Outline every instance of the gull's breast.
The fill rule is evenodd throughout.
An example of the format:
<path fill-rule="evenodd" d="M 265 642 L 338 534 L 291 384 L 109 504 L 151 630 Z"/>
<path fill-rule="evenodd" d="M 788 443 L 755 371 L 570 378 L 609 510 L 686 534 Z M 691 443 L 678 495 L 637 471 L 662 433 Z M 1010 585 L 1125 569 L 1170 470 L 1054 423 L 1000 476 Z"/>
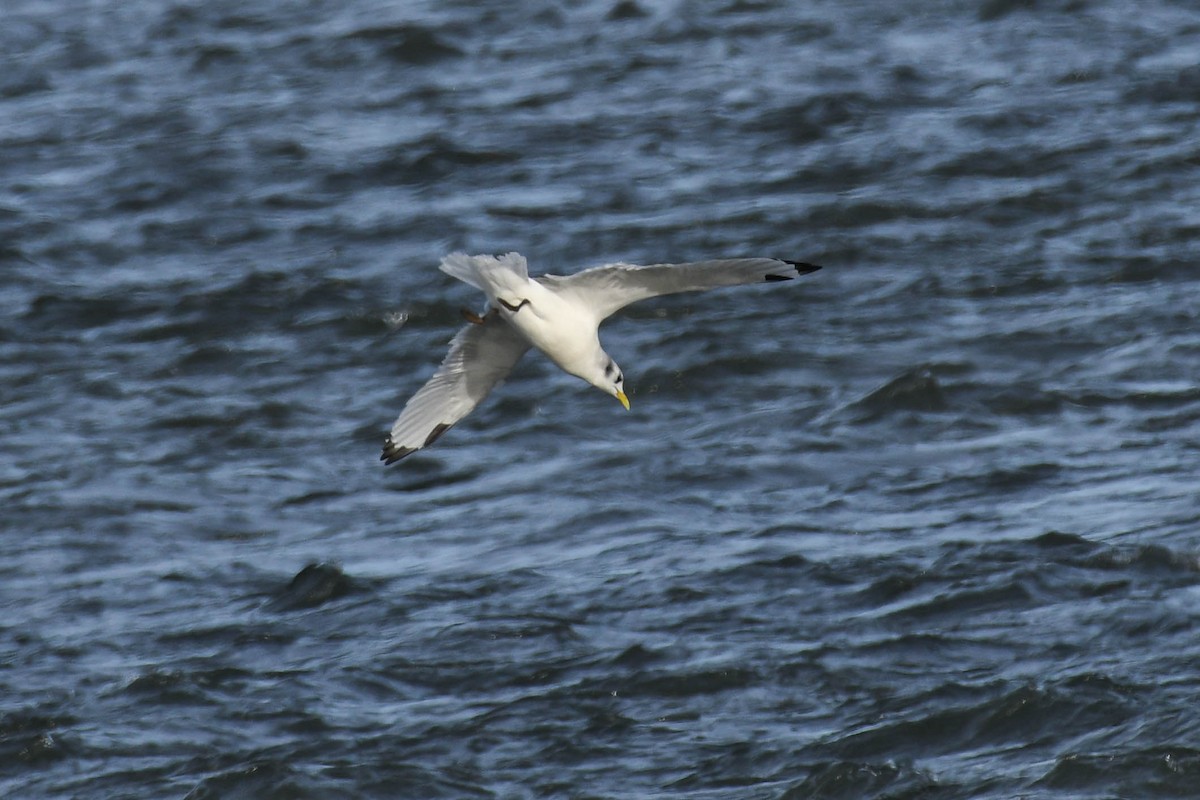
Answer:
<path fill-rule="evenodd" d="M 564 371 L 577 375 L 595 359 L 595 354 L 599 347 L 596 322 L 588 311 L 550 291 L 535 292 L 528 305 L 515 312 L 501 310 L 509 324 L 520 333 L 535 347 L 541 350 Z"/>

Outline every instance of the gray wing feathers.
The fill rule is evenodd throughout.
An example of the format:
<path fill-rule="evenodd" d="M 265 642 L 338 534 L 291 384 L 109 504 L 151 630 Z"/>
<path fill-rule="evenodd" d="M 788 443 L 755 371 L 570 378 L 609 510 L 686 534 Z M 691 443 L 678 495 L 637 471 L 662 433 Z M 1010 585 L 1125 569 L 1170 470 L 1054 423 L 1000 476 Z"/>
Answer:
<path fill-rule="evenodd" d="M 626 305 L 648 298 L 675 293 L 701 291 L 727 286 L 791 279 L 820 268 L 806 263 L 766 258 L 714 260 L 675 264 L 660 264 L 641 266 L 614 264 L 592 268 L 567 276 L 546 276 L 542 279 L 559 290 L 572 292 L 596 309 L 598 319 L 602 320 Z"/>
<path fill-rule="evenodd" d="M 452 339 L 449 352 L 436 373 L 408 402 L 394 424 L 385 442 L 381 459 L 389 464 L 430 444 L 449 428 L 472 411 L 509 372 L 529 347 L 528 343 L 499 317 L 491 316 L 482 324 L 468 324 Z"/>

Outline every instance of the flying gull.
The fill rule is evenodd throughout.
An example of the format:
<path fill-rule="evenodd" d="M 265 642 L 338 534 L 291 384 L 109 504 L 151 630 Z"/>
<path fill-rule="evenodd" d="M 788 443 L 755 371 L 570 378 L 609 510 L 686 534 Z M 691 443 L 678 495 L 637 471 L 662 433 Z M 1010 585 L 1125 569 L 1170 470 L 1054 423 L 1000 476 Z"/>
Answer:
<path fill-rule="evenodd" d="M 473 410 L 510 371 L 529 347 L 537 347 L 562 369 L 613 396 L 628 410 L 629 400 L 623 390 L 623 372 L 599 344 L 598 327 L 610 315 L 633 302 L 658 296 L 752 283 L 784 281 L 819 270 L 819 266 L 803 262 L 769 258 L 729 259 L 641 266 L 618 263 L 587 269 L 568 276 L 546 275 L 530 279 L 526 259 L 515 251 L 502 256 L 470 255 L 455 252 L 442 259 L 440 269 L 482 291 L 487 296 L 487 310 L 482 315 L 463 309 L 462 314 L 468 323 L 451 341 L 449 352 L 432 378 L 408 401 L 386 438 L 381 459 L 390 464 L 432 444 L 438 437 Z"/>

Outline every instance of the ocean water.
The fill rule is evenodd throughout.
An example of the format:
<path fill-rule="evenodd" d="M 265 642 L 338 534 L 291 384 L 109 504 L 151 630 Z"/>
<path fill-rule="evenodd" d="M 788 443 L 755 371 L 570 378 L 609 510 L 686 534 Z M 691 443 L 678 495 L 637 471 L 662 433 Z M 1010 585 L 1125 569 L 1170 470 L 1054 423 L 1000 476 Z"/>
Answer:
<path fill-rule="evenodd" d="M 7 798 L 1192 798 L 1200 781 L 1200 61 L 1200 12 L 1192 2 L 1051 0 L 849 2 L 570 0 L 525 3 L 292 0 L 6 0 L 0 19 L 0 796 Z M 799 281 L 647 301 L 611 319 L 601 337 L 625 372 L 632 412 L 531 354 L 479 410 L 427 450 L 386 469 L 376 458 L 392 419 L 438 364 L 474 292 L 435 269 L 454 250 L 525 253 L 534 272 L 566 272 L 596 264 L 770 254 L 826 266 Z"/>

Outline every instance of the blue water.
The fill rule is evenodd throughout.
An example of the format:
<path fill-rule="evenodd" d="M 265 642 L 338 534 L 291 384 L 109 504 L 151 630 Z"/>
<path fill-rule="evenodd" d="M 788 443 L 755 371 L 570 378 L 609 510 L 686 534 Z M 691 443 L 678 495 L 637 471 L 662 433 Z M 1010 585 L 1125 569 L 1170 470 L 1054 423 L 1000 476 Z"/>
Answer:
<path fill-rule="evenodd" d="M 0 15 L 0 797 L 24 798 L 959 798 L 1192 797 L 1200 775 L 1200 498 L 1200 262 L 1200 11 L 1179 2 L 630 2 L 450 3 L 8 0 Z M 428 449 L 386 469 L 376 458 L 402 403 L 431 375 L 476 294 L 435 269 L 447 251 L 525 253 L 534 272 L 761 254 L 824 264 L 802 280 L 645 302 L 609 321 L 601 338 L 624 370 L 632 412 L 531 354 L 478 411 Z"/>

